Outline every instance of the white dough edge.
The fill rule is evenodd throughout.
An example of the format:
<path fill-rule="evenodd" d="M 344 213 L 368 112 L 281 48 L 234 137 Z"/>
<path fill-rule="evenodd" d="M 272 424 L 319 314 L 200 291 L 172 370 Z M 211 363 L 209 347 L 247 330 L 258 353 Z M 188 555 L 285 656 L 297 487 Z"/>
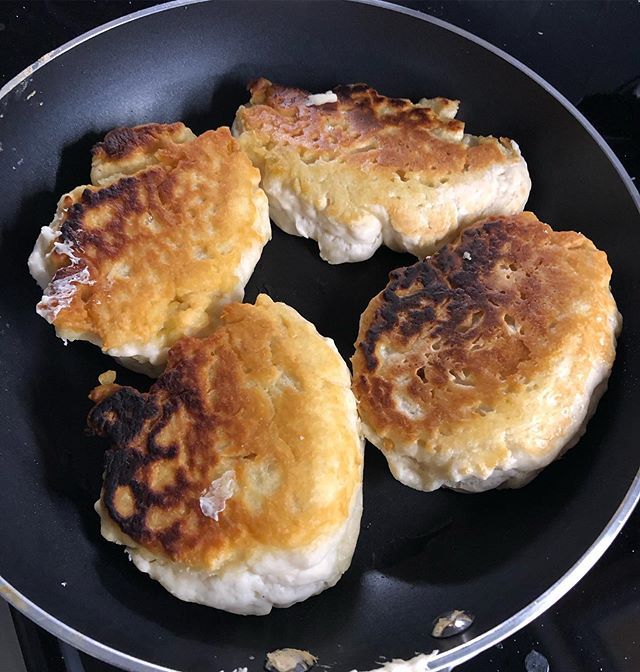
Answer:
<path fill-rule="evenodd" d="M 219 315 L 223 306 L 232 302 L 241 302 L 244 297 L 244 290 L 261 256 L 264 246 L 271 238 L 271 226 L 269 218 L 268 200 L 262 189 L 257 186 L 253 197 L 257 213 L 251 227 L 260 235 L 260 241 L 243 253 L 234 274 L 238 281 L 233 291 L 225 295 L 216 294 L 209 310 L 209 323 L 204 331 L 200 329 L 184 333 L 183 336 L 203 336 L 213 330 L 218 323 Z M 87 341 L 96 345 L 128 369 L 157 378 L 165 368 L 168 351 L 173 343 L 167 343 L 165 338 L 160 336 L 147 343 L 131 343 L 115 348 L 103 349 L 101 340 L 89 334 L 56 328 L 56 335 L 66 342 L 78 340 Z M 57 244 L 64 212 L 59 204 L 57 213 L 50 225 L 42 227 L 28 262 L 29 272 L 43 290 L 49 288 L 55 272 L 51 257 L 54 247 L 58 245 L 57 252 L 67 254 L 73 263 L 76 258 L 71 247 Z M 47 308 L 45 295 L 36 308 L 36 312 L 52 324 L 58 312 L 52 312 Z M 67 280 L 65 288 L 69 306 L 75 288 L 75 283 L 81 283 L 82 279 L 77 280 L 72 277 Z M 69 195 L 74 196 L 75 191 L 60 198 L 60 202 Z"/>
<path fill-rule="evenodd" d="M 582 389 L 577 391 L 571 400 L 558 400 L 551 392 L 554 378 L 570 374 L 572 362 L 562 359 L 557 363 L 556 370 L 547 374 L 544 378 L 548 381 L 547 394 L 543 390 L 538 399 L 527 405 L 530 412 L 522 423 L 510 427 L 506 444 L 511 443 L 508 459 L 502 464 L 483 473 L 469 474 L 464 465 L 465 446 L 460 446 L 454 451 L 450 449 L 441 455 L 432 455 L 429 462 L 420 460 L 420 448 L 416 445 L 397 447 L 394 451 L 384 450 L 382 439 L 366 422 L 362 421 L 363 432 L 367 440 L 381 450 L 385 456 L 393 476 L 402 483 L 417 490 L 430 491 L 443 487 L 462 492 L 476 493 L 498 488 L 519 488 L 529 483 L 547 466 L 577 444 L 586 430 L 587 424 L 595 412 L 599 401 L 607 388 L 612 365 L 601 360 L 594 361 Z M 557 434 L 552 441 L 545 440 L 544 436 L 553 435 L 553 426 L 568 415 L 572 420 L 563 433 Z M 615 340 L 621 329 L 622 317 L 617 311 L 611 317 L 611 331 L 615 349 Z M 534 452 L 526 450 L 533 444 L 538 446 L 545 445 L 545 449 Z M 541 406 L 533 407 L 537 400 Z"/>
<path fill-rule="evenodd" d="M 347 520 L 332 533 L 306 547 L 288 550 L 266 550 L 217 574 L 206 570 L 195 570 L 152 554 L 140 547 L 127 535 L 123 534 L 111 518 L 100 500 L 94 506 L 101 517 L 101 535 L 109 541 L 126 546 L 128 555 L 137 568 L 159 582 L 167 591 L 183 601 L 198 603 L 240 615 L 266 615 L 275 607 L 287 607 L 302 601 L 335 585 L 350 565 L 359 534 L 362 511 L 362 484 L 360 483 L 353 495 Z"/>
<path fill-rule="evenodd" d="M 327 214 L 325 209 L 315 207 L 299 194 L 291 183 L 263 174 L 262 186 L 268 197 L 272 221 L 286 233 L 317 240 L 321 258 L 333 265 L 370 259 L 382 244 L 397 252 L 408 252 L 421 259 L 434 249 L 434 245 L 445 244 L 463 227 L 478 219 L 495 215 L 511 215 L 522 211 L 528 198 L 531 184 L 525 161 L 521 156 L 519 161 L 502 166 L 495 166 L 481 176 L 465 176 L 436 187 L 423 186 L 420 200 L 416 199 L 414 211 L 420 222 L 420 235 L 404 235 L 397 230 L 387 208 L 377 203 L 361 209 L 360 217 L 354 221 L 344 222 Z M 450 219 L 450 225 L 442 239 L 434 241 L 429 220 Z"/>

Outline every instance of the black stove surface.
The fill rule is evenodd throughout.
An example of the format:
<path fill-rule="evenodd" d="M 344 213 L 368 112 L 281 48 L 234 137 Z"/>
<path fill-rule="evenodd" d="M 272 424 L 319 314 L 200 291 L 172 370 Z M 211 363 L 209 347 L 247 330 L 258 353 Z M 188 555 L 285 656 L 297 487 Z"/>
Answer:
<path fill-rule="evenodd" d="M 447 2 L 405 2 L 399 3 L 451 22 L 491 42 L 525 63 L 559 90 L 585 114 L 605 138 L 635 181 L 640 171 L 640 4 L 637 0 L 600 2 L 501 1 L 451 0 Z M 640 563 L 640 511 L 636 512 L 598 564 L 575 588 L 544 615 L 507 640 L 458 668 L 463 672 L 544 672 L 547 663 L 551 672 L 638 672 L 640 668 Z M 145 2 L 61 2 L 48 0 L 28 3 L 0 2 L 0 81 L 1 85 L 43 54 L 99 24 L 156 3 Z M 13 616 L 28 672 L 110 672 L 116 669 L 77 651 L 54 638 L 14 611 Z"/>

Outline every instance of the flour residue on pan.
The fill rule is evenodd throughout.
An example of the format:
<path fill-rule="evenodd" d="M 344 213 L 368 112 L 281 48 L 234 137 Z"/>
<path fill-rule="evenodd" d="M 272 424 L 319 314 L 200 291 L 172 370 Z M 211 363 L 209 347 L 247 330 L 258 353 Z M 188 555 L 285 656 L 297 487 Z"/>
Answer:
<path fill-rule="evenodd" d="M 283 648 L 267 653 L 264 667 L 269 672 L 308 672 L 316 663 L 318 659 L 308 651 L 292 648 Z"/>
<path fill-rule="evenodd" d="M 384 663 L 381 667 L 367 672 L 427 672 L 430 668 L 430 663 L 433 662 L 440 650 L 435 649 L 429 654 L 422 653 L 408 660 L 397 659 Z M 358 672 L 356 669 L 350 672 Z"/>

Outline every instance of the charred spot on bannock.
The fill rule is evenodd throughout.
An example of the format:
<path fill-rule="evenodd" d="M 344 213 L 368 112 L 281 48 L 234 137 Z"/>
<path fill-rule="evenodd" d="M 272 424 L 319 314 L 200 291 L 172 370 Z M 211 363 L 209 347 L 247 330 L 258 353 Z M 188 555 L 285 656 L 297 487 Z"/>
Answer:
<path fill-rule="evenodd" d="M 167 124 L 157 124 L 152 123 L 134 127 L 119 127 L 108 132 L 103 141 L 96 144 L 91 151 L 94 157 L 102 152 L 111 159 L 121 159 L 137 149 L 145 147 L 151 142 L 155 141 L 168 131 L 173 133 L 185 128 L 181 123 Z"/>
<path fill-rule="evenodd" d="M 126 444 L 135 439 L 142 430 L 146 422 L 157 415 L 159 410 L 155 402 L 146 394 L 141 393 L 130 387 L 121 387 L 111 395 L 101 401 L 91 409 L 87 422 L 90 433 L 96 436 L 105 437 L 118 444 Z"/>
<path fill-rule="evenodd" d="M 516 242 L 510 241 L 508 231 L 511 224 L 509 218 L 490 220 L 464 230 L 457 240 L 447 245 L 431 256 L 410 266 L 392 271 L 389 283 L 382 293 L 377 310 L 360 344 L 366 359 L 369 370 L 374 370 L 378 364 L 376 345 L 384 335 L 394 332 L 407 339 L 425 330 L 441 337 L 447 345 L 459 345 L 477 337 L 478 327 L 495 324 L 508 303 L 515 298 L 511 290 L 498 291 L 492 286 L 490 275 L 499 262 L 513 263 L 521 252 Z M 460 328 L 473 315 L 482 315 L 482 321 L 471 319 L 472 329 Z"/>

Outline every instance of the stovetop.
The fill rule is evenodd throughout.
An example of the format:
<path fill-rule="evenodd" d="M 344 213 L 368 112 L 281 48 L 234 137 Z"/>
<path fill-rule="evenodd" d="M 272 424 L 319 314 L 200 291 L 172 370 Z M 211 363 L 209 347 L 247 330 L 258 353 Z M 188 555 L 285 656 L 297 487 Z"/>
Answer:
<path fill-rule="evenodd" d="M 450 22 L 492 42 L 532 68 L 559 90 L 585 114 L 605 138 L 635 181 L 640 171 L 640 4 L 637 0 L 600 2 L 503 1 L 451 0 L 447 2 L 398 2 Z M 598 564 L 573 590 L 544 615 L 512 637 L 458 668 L 462 672 L 545 672 L 639 672 L 640 663 L 640 513 L 638 509 Z M 49 0 L 29 3 L 0 2 L 0 85 L 45 53 L 99 24 L 156 3 L 145 2 L 62 2 Z M 116 669 L 77 651 L 49 635 L 15 611 L 11 611 L 27 672 L 112 672 Z M 9 663 L 11 633 L 0 631 L 0 672 L 18 672 L 17 662 Z"/>

